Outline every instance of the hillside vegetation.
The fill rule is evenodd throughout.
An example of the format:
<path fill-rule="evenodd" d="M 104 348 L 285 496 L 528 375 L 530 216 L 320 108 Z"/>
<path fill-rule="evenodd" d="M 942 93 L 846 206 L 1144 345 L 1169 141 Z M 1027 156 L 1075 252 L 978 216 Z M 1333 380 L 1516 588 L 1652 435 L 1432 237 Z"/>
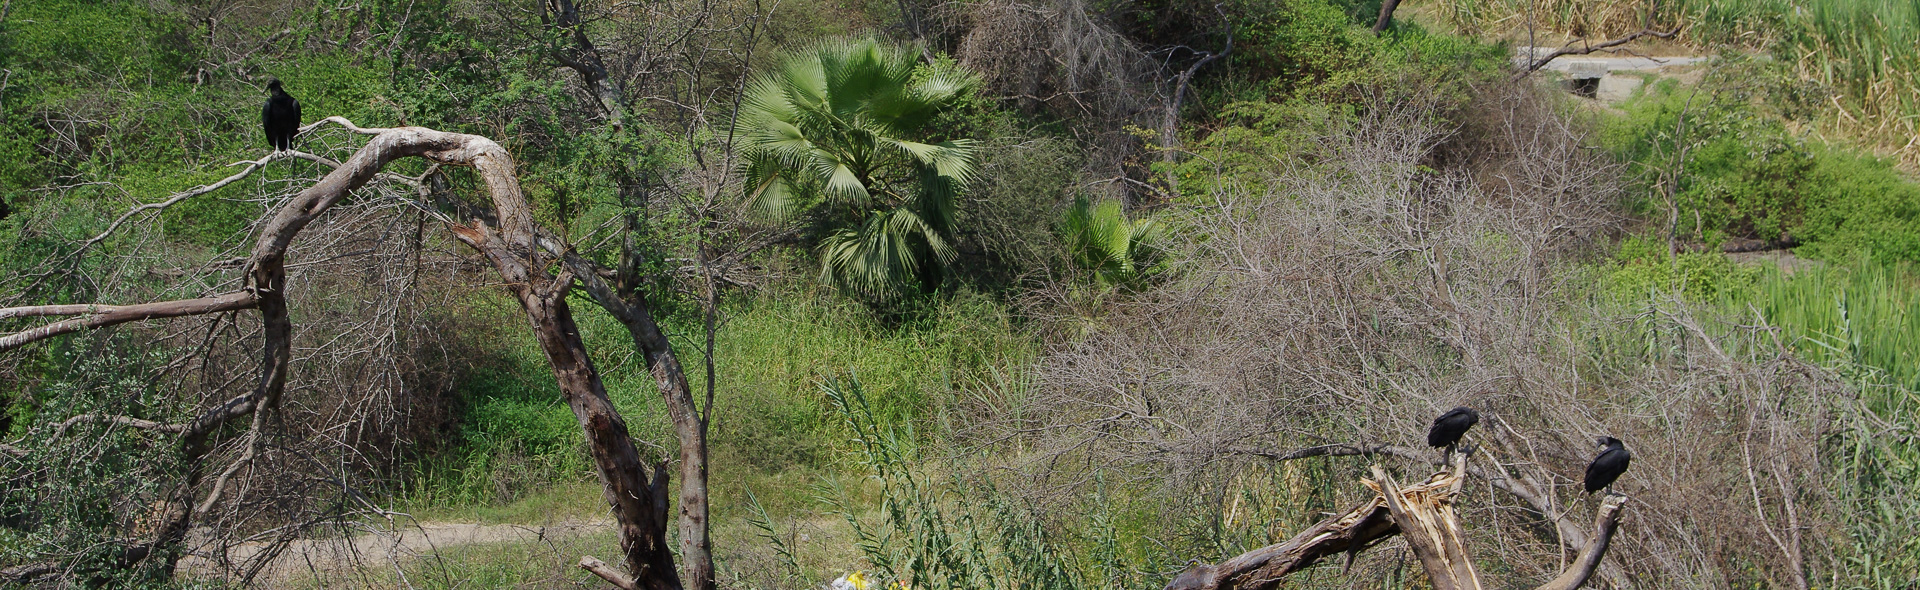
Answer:
<path fill-rule="evenodd" d="M 1920 2 L 1411 1 L 1377 34 L 1379 2 L 1355 0 L 984 0 L 964 2 L 382 0 L 274 3 L 39 0 L 0 3 L 0 281 L 0 588 L 606 587 L 577 563 L 592 554 L 644 579 L 632 556 L 651 550 L 682 568 L 655 575 L 698 588 L 816 588 L 856 571 L 875 588 L 1163 589 L 1185 570 L 1272 544 L 1372 496 L 1357 483 L 1375 464 L 1418 481 L 1442 453 L 1423 444 L 1430 419 L 1463 404 L 1484 416 L 1466 440 L 1476 472 L 1455 502 L 1480 573 L 1496 587 L 1531 587 L 1563 571 L 1602 497 L 1580 489 L 1596 436 L 1617 436 L 1634 452 L 1624 521 L 1590 587 L 1920 589 L 1920 267 L 1920 186 L 1912 176 L 1920 115 Z M 285 365 L 275 365 L 273 310 L 243 307 L 42 334 L 37 328 L 120 304 L 261 294 L 259 249 L 283 208 L 365 158 L 369 137 L 328 116 L 365 128 L 422 127 L 497 141 L 528 205 L 527 282 L 510 280 L 481 238 L 513 239 L 496 177 L 451 159 L 399 158 L 312 218 L 284 256 Z M 1511 58 L 1527 22 L 1561 40 L 1680 28 L 1674 47 L 1716 57 L 1705 65 L 1653 74 L 1630 101 L 1609 105 L 1569 95 L 1546 73 L 1516 78 Z M 310 547 L 451 521 L 518 526 L 586 524 L 596 533 L 445 547 L 414 558 L 320 555 Z M 1429 588 L 1420 564 L 1398 538 L 1292 575 L 1288 588 Z M 310 129 L 277 154 L 260 133 L 260 106 L 273 79 L 301 101 Z M 609 431 L 630 442 L 652 513 L 625 513 L 606 468 Z M 592 378 L 560 370 L 566 341 L 578 341 Z M 524 293 L 552 279 L 548 319 Z M 583 408 L 599 391 L 618 423 Z"/>

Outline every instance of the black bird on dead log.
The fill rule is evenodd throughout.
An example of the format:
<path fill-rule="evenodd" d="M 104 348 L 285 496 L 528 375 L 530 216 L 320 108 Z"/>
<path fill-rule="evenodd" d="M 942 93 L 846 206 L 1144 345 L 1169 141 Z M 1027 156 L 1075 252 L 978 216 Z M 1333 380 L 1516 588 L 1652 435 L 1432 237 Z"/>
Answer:
<path fill-rule="evenodd" d="M 277 151 L 290 150 L 293 138 L 297 134 L 301 120 L 301 107 L 298 101 L 283 90 L 281 81 L 276 79 L 269 82 L 268 89 L 273 93 L 262 108 L 262 123 L 265 134 L 271 146 Z"/>
<path fill-rule="evenodd" d="M 1465 432 L 1475 425 L 1479 419 L 1478 413 L 1474 410 L 1464 406 L 1454 408 L 1433 420 L 1427 436 L 1428 444 L 1433 447 L 1448 447 L 1450 451 L 1460 441 Z"/>
<path fill-rule="evenodd" d="M 1585 490 L 1589 493 L 1605 489 L 1611 494 L 1610 487 L 1628 468 L 1632 455 L 1619 440 L 1609 436 L 1602 436 L 1597 441 L 1603 449 L 1587 468 L 1584 483 Z"/>

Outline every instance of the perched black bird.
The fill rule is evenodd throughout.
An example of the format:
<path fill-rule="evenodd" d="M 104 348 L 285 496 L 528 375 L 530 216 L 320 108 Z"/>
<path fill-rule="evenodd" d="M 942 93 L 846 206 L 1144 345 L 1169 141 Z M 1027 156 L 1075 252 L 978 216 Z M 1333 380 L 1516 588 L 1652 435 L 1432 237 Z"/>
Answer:
<path fill-rule="evenodd" d="M 1589 465 L 1585 474 L 1584 487 L 1588 493 L 1606 489 L 1620 477 L 1628 467 L 1632 457 L 1631 453 L 1623 446 L 1622 442 L 1609 436 L 1598 438 L 1598 442 L 1604 449 Z"/>
<path fill-rule="evenodd" d="M 262 124 L 269 143 L 276 151 L 291 149 L 293 139 L 298 130 L 301 120 L 301 107 L 298 101 L 283 90 L 281 82 L 276 79 L 269 82 L 268 89 L 273 93 L 262 108 Z"/>
<path fill-rule="evenodd" d="M 1474 410 L 1464 406 L 1452 409 L 1434 420 L 1427 436 L 1428 444 L 1433 447 L 1450 447 L 1458 443 L 1465 432 L 1477 423 L 1479 419 L 1478 413 Z"/>

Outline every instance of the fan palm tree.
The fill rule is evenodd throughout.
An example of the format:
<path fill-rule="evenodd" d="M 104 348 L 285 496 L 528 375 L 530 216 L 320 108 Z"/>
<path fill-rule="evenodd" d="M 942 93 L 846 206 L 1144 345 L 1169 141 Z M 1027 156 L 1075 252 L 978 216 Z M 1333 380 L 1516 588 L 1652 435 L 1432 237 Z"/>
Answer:
<path fill-rule="evenodd" d="M 1077 199 L 1067 211 L 1059 226 L 1059 230 L 1068 246 L 1077 265 L 1092 272 L 1097 282 L 1104 287 L 1123 286 L 1144 278 L 1159 269 L 1158 252 L 1154 245 L 1160 237 L 1161 226 L 1152 219 L 1129 220 L 1118 200 L 1107 199 L 1095 204 L 1083 196 Z"/>
<path fill-rule="evenodd" d="M 746 89 L 736 127 L 751 208 L 776 222 L 821 209 L 851 221 L 827 234 L 820 243 L 823 277 L 871 301 L 885 301 L 910 290 L 937 287 L 943 269 L 955 256 L 952 240 L 956 196 L 975 175 L 974 143 L 967 139 L 928 142 L 933 117 L 965 96 L 977 83 L 976 78 L 949 64 L 919 65 L 917 53 L 871 40 L 832 41 L 787 57 L 779 65 L 754 77 Z"/>

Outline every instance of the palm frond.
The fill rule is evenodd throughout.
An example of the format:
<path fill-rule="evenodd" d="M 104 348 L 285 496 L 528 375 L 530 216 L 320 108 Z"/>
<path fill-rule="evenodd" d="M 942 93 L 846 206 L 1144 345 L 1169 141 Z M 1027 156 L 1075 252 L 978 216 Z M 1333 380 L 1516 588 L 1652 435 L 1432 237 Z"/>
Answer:
<path fill-rule="evenodd" d="M 868 39 L 830 41 L 785 57 L 777 67 L 755 76 L 747 89 L 735 127 L 751 209 L 769 219 L 784 220 L 819 202 L 866 212 L 858 226 L 838 229 L 820 241 L 824 277 L 870 300 L 883 300 L 902 294 L 915 279 L 928 280 L 958 256 L 951 242 L 959 193 L 979 175 L 973 140 L 924 141 L 933 116 L 956 103 L 977 85 L 977 79 L 950 63 L 921 66 L 917 51 Z M 881 186 L 896 198 L 875 200 Z"/>
<path fill-rule="evenodd" d="M 1075 263 L 1092 273 L 1099 283 L 1112 286 L 1131 283 L 1153 273 L 1158 255 L 1153 243 L 1159 239 L 1161 225 L 1151 219 L 1129 220 L 1119 201 L 1110 199 L 1094 203 L 1080 196 L 1067 211 L 1058 228 L 1073 254 Z"/>
<path fill-rule="evenodd" d="M 918 269 L 918 261 L 906 236 L 889 230 L 885 214 L 875 212 L 856 228 L 845 228 L 835 231 L 821 242 L 822 278 L 869 300 L 882 301 L 892 299 L 907 291 Z"/>

